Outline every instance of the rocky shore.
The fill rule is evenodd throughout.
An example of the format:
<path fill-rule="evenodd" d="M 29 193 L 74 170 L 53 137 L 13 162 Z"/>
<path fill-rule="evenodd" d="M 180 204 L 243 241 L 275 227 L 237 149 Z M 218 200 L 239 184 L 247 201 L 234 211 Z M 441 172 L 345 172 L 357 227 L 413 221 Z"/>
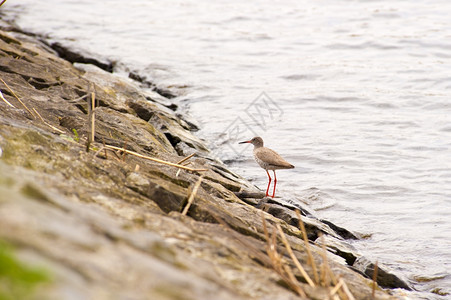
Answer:
<path fill-rule="evenodd" d="M 51 279 L 26 296 L 30 299 L 340 299 L 375 299 L 397 299 L 411 289 L 408 283 L 381 267 L 377 268 L 377 284 L 373 285 L 374 264 L 354 249 L 348 241 L 360 238 L 353 233 L 330 222 L 318 219 L 297 201 L 265 198 L 259 190 L 243 178 L 229 171 L 225 165 L 210 157 L 206 144 L 193 134 L 196 126 L 177 112 L 177 105 L 171 102 L 172 93 L 142 80 L 135 73 L 124 79 L 112 73 L 113 65 L 71 52 L 60 45 L 49 45 L 36 36 L 24 33 L 11 25 L 2 23 L 0 27 L 0 89 L 3 97 L 0 102 L 0 240 L 12 245 L 18 259 L 28 265 L 43 268 L 50 274 Z M 296 210 L 300 210 L 308 243 L 306 243 Z M 14 289 L 3 291 L 0 283 L 0 294 L 16 295 Z M 91 98 L 96 104 L 93 117 L 88 103 Z M 93 119 L 95 139 L 89 143 Z M 193 153 L 185 162 L 179 162 Z M 169 165 L 154 159 L 175 164 Z"/>

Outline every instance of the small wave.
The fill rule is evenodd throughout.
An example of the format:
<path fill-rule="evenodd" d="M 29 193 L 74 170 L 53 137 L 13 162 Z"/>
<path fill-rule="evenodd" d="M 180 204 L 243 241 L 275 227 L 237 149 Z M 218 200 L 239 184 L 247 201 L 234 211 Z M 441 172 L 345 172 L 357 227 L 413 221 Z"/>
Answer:
<path fill-rule="evenodd" d="M 308 74 L 292 74 L 294 75 L 281 76 L 282 80 L 283 79 L 295 81 L 300 80 L 314 80 L 320 77 L 320 75 Z"/>
<path fill-rule="evenodd" d="M 324 210 L 334 206 L 337 202 L 337 200 L 327 193 L 322 191 L 316 187 L 312 187 L 297 193 L 295 198 L 301 201 L 306 204 L 315 211 Z"/>

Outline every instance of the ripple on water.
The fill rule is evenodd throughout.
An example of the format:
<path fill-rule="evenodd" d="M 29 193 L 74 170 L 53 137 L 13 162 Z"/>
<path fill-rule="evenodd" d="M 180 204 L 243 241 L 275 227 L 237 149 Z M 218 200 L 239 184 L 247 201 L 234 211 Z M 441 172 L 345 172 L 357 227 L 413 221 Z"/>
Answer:
<path fill-rule="evenodd" d="M 296 198 L 300 199 L 311 208 L 316 211 L 323 210 L 331 207 L 336 204 L 336 199 L 326 192 L 320 190 L 320 189 L 313 187 L 297 192 L 296 193 Z"/>
<path fill-rule="evenodd" d="M 291 74 L 293 75 L 281 76 L 282 79 L 284 79 L 292 81 L 301 81 L 316 80 L 322 76 L 318 74 Z"/>

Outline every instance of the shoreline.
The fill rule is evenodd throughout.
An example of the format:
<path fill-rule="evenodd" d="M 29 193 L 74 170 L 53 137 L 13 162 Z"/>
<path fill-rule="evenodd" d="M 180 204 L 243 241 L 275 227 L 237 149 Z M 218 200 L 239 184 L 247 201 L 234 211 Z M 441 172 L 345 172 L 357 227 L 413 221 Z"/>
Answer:
<path fill-rule="evenodd" d="M 356 299 L 371 299 L 374 264 L 354 251 L 346 239 L 357 238 L 352 233 L 329 222 L 317 219 L 301 207 L 283 205 L 275 199 L 247 199 L 245 193 L 258 193 L 257 188 L 208 156 L 208 150 L 202 141 L 192 134 L 195 127 L 175 113 L 176 105 L 170 103 L 170 96 L 165 90 L 143 91 L 138 84 L 120 78 L 93 66 L 91 57 L 74 64 L 57 56 L 55 52 L 38 38 L 17 31 L 0 31 L 1 47 L 0 75 L 10 88 L 0 83 L 2 92 L 7 102 L 1 101 L 0 144 L 3 154 L 0 160 L 3 177 L 0 182 L 10 182 L 10 186 L 2 185 L 1 189 L 12 190 L 12 199 L 0 199 L 7 205 L 0 208 L 0 215 L 5 215 L 5 225 L 0 232 L 0 238 L 16 246 L 21 253 L 33 249 L 38 262 L 49 260 L 50 269 L 58 269 L 55 287 L 50 293 L 56 296 L 63 290 L 82 293 L 88 299 L 99 297 L 102 293 L 142 299 L 151 295 L 157 300 L 190 295 L 195 299 L 207 299 L 220 291 L 220 299 L 280 298 L 293 297 L 301 290 L 309 298 L 322 297 L 338 285 L 331 280 L 324 287 L 317 281 L 312 286 L 290 260 L 287 264 L 293 270 L 296 282 L 275 267 L 267 248 L 263 216 L 274 232 L 279 225 L 296 256 L 313 279 L 315 273 L 306 252 L 309 242 L 317 265 L 325 262 L 321 244 L 327 246 L 330 266 L 344 281 Z M 122 148 L 174 163 L 193 153 L 190 169 L 208 169 L 204 172 L 179 171 L 172 166 L 144 162 L 139 157 L 106 151 L 104 144 Z M 90 86 L 95 86 L 96 108 L 96 135 L 91 152 L 86 152 L 85 138 L 89 136 L 88 108 L 85 98 L 91 93 Z M 408 284 L 380 267 L 377 280 L 381 287 L 412 289 Z M 307 229 L 308 243 L 304 242 L 295 209 L 299 209 Z M 274 246 L 288 261 L 289 257 L 281 236 Z M 377 299 L 395 299 L 387 291 L 377 288 Z M 74 271 L 86 281 L 79 286 L 71 277 Z M 124 291 L 110 288 L 125 278 Z M 191 194 L 195 194 L 191 205 L 183 215 Z M 122 272 L 115 272 L 118 254 Z M 22 211 L 22 215 L 7 215 L 10 210 Z M 42 224 L 42 220 L 52 220 L 53 225 Z M 132 288 L 137 285 L 147 287 L 136 291 Z M 154 264 L 162 268 L 152 273 Z M 404 291 L 387 290 L 394 294 Z M 68 218 L 72 227 L 64 224 Z M 56 237 L 56 246 L 50 243 Z M 35 236 L 30 240 L 23 237 Z"/>

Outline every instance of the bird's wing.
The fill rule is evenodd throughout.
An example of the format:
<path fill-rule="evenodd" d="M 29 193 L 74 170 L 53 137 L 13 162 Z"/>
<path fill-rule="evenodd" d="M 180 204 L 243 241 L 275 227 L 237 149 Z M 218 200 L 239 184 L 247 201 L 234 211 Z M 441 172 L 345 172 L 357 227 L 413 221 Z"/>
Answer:
<path fill-rule="evenodd" d="M 279 166 L 291 167 L 292 165 L 286 161 L 277 153 L 274 150 L 264 147 L 260 148 L 257 148 L 255 152 L 255 156 L 259 159 L 264 161 L 270 165 Z"/>

